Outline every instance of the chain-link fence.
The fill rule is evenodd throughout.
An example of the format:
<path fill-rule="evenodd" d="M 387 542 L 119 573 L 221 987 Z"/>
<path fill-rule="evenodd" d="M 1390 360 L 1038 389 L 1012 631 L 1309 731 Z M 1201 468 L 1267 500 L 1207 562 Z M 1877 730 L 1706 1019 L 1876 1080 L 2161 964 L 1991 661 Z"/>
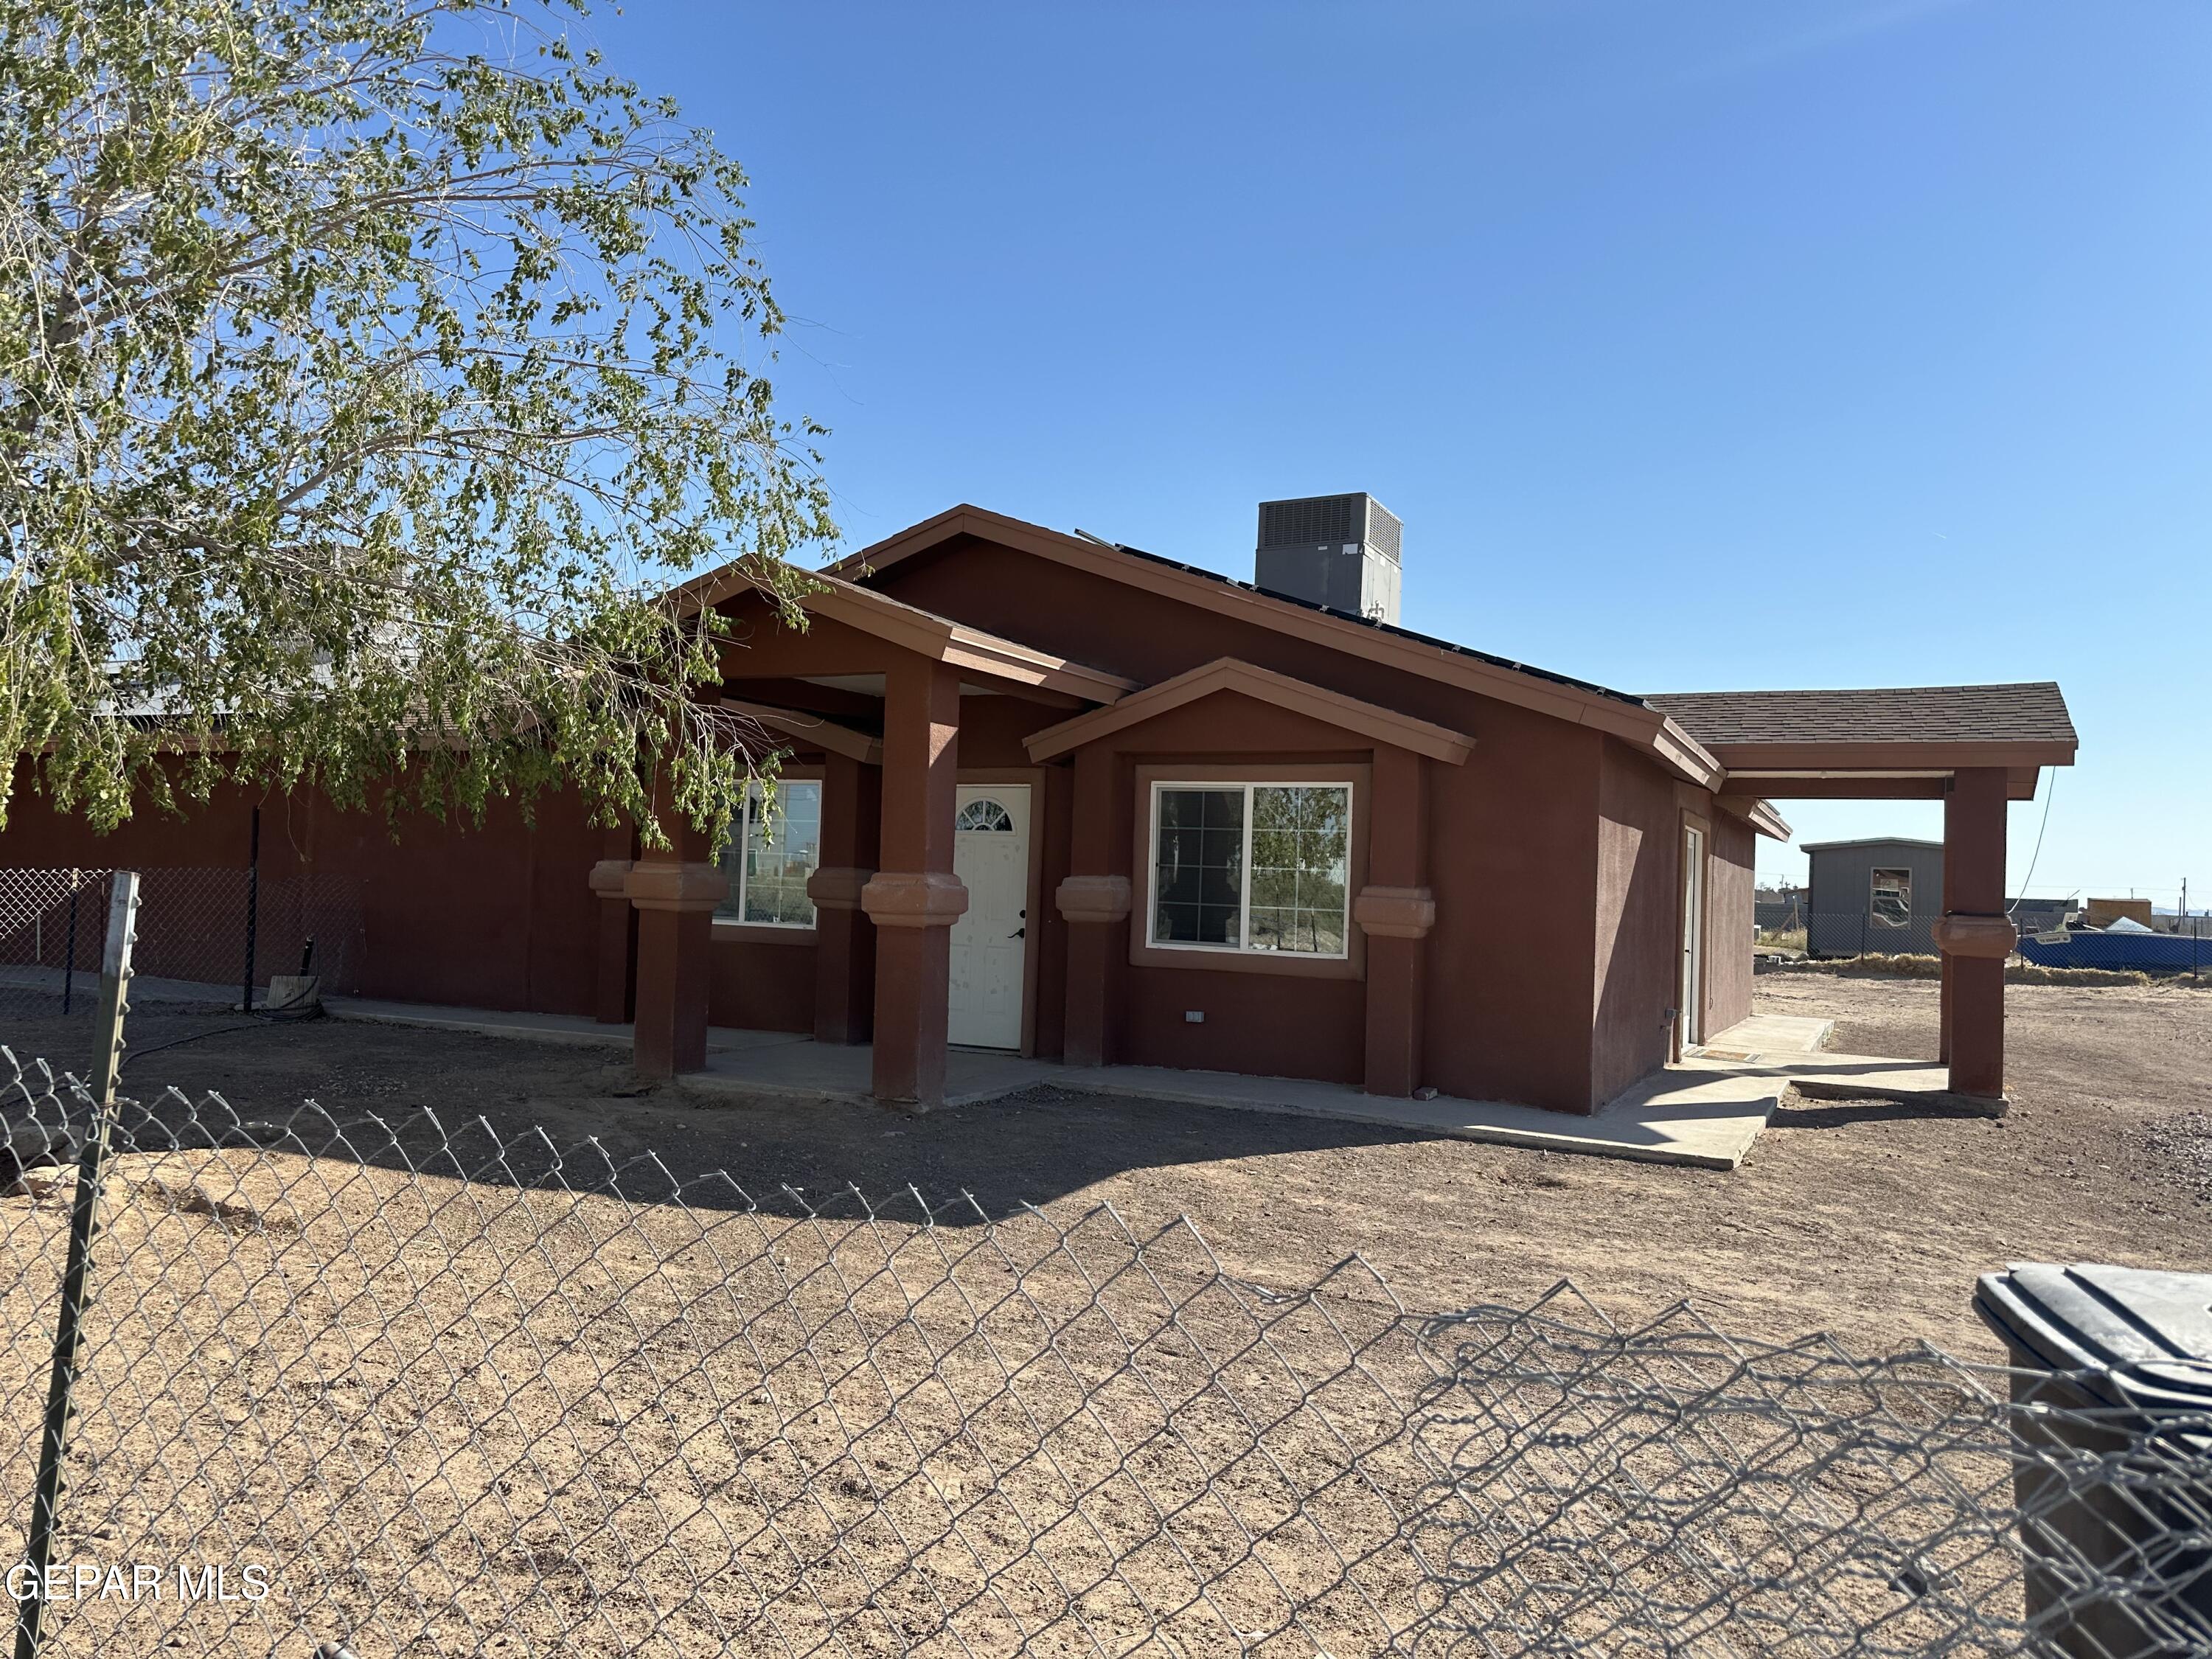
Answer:
<path fill-rule="evenodd" d="M 1188 1222 L 1138 1229 L 1109 1208 L 1012 1216 L 751 1186 L 727 1173 L 679 1181 L 662 1164 L 416 1114 L 392 1120 L 301 1106 L 269 1115 L 170 1093 L 122 1108 L 106 1172 L 61 1524 L 48 1652 L 298 1655 L 333 1641 L 362 1659 L 438 1655 L 1601 1654 L 2173 1654 L 2206 1651 L 2212 1421 L 2088 1409 L 2034 1378 L 1920 1352 L 1863 1361 L 1820 1340 L 1780 1346 L 1729 1340 L 1685 1312 L 1624 1331 L 1566 1290 L 1535 1307 L 1418 1316 L 1357 1259 L 1307 1283 L 1262 1286 L 1227 1273 Z M 8 1143 L 24 1166 L 0 1200 L 0 1413 L 26 1426 L 40 1417 L 88 1097 L 34 1066 L 4 1088 Z M 36 1449 L 29 1435 L 0 1441 L 0 1561 L 20 1550 Z"/>
<path fill-rule="evenodd" d="M 274 877 L 248 867 L 184 866 L 144 870 L 132 1005 L 142 1031 L 237 1015 L 250 997 L 254 1009 L 267 1010 L 271 979 L 307 972 L 331 994 L 354 990 L 364 955 L 360 886 L 354 878 L 311 872 Z M 0 1023 L 21 1051 L 80 1056 L 98 998 L 102 933 L 114 872 L 108 869 L 0 868 Z"/>

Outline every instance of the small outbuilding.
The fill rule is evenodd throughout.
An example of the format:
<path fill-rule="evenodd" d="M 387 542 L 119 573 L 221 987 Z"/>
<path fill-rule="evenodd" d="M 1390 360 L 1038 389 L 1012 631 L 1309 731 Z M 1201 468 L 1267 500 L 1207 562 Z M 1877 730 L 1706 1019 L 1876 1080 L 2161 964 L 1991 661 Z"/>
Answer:
<path fill-rule="evenodd" d="M 1941 842 L 1898 837 L 1878 837 L 1802 844 L 1808 860 L 1810 896 L 1807 951 L 1816 958 L 1869 954 L 1934 954 L 1933 927 L 1942 915 L 1943 847 Z"/>

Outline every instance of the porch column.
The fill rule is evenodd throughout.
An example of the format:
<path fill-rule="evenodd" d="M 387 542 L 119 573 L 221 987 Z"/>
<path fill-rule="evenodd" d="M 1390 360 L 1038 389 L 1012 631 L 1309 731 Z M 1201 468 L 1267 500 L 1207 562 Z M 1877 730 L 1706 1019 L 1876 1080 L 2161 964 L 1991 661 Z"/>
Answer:
<path fill-rule="evenodd" d="M 632 835 L 627 829 L 608 831 L 602 847 L 605 855 L 592 866 L 586 879 L 596 900 L 597 922 L 594 951 L 595 1018 L 601 1024 L 620 1024 L 631 1019 L 637 915 L 625 890 L 625 882 L 633 866 L 635 848 Z"/>
<path fill-rule="evenodd" d="M 864 786 L 872 782 L 872 770 L 850 757 L 832 753 L 825 756 L 821 823 L 820 864 L 806 884 L 817 915 L 813 1036 L 817 1042 L 847 1045 L 868 1040 L 868 991 L 873 971 L 872 932 L 860 908 L 862 891 L 875 871 L 863 846 L 867 810 L 877 805 L 873 799 L 863 802 Z"/>
<path fill-rule="evenodd" d="M 967 891 L 953 871 L 959 696 L 957 672 L 935 660 L 902 654 L 885 675 L 880 867 L 861 889 L 861 907 L 877 927 L 872 1091 L 878 1099 L 927 1108 L 943 1101 L 946 1063 L 950 928 L 968 907 Z"/>
<path fill-rule="evenodd" d="M 1951 1058 L 1951 1030 L 1954 970 L 1954 957 L 1939 950 L 1939 1061 L 1948 1066 Z M 1948 915 L 1956 907 L 1951 860 L 1948 849 L 1951 834 L 1949 797 L 1947 793 L 1945 811 L 1946 854 L 1940 894 L 1941 915 Z"/>
<path fill-rule="evenodd" d="M 706 858 L 709 839 L 669 811 L 663 819 L 672 843 L 665 848 L 644 850 L 624 878 L 623 890 L 637 914 L 634 1062 L 640 1076 L 659 1079 L 705 1069 L 712 913 L 727 895 L 727 878 Z"/>
<path fill-rule="evenodd" d="M 1949 1082 L 1953 1093 L 1995 1101 L 2004 1096 L 2003 1033 L 2004 964 L 2019 936 L 2005 913 L 2007 776 L 2002 768 L 1974 768 L 1956 772 L 1945 799 L 1945 866 L 1949 908 L 1936 930 L 1936 942 L 1951 972 Z"/>
<path fill-rule="evenodd" d="M 1096 1066 L 1105 1063 L 1109 1049 L 1109 1006 L 1116 952 L 1124 949 L 1124 925 L 1133 906 L 1129 878 L 1111 872 L 1114 821 L 1118 808 L 1114 798 L 1115 753 L 1099 748 L 1084 748 L 1075 754 L 1070 872 L 1055 891 L 1055 904 L 1068 926 L 1063 1060 L 1069 1066 Z"/>
<path fill-rule="evenodd" d="M 1352 903 L 1352 919 L 1365 934 L 1365 1091 L 1372 1095 L 1409 1097 L 1420 1085 L 1425 939 L 1434 924 L 1436 906 L 1425 878 L 1425 793 L 1422 759 L 1410 751 L 1379 745 L 1374 752 L 1371 794 L 1367 807 L 1368 881 Z"/>

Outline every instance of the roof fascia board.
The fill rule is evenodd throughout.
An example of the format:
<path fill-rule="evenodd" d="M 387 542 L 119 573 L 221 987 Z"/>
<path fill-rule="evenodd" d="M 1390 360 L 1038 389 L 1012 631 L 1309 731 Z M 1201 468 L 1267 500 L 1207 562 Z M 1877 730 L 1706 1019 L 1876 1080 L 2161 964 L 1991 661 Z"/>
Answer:
<path fill-rule="evenodd" d="M 1759 833 L 1786 843 L 1792 835 L 1791 828 L 1769 800 L 1741 797 L 1716 796 L 1717 804 L 1723 810 L 1746 821 Z"/>
<path fill-rule="evenodd" d="M 1219 659 L 1137 692 L 1109 707 L 1097 709 L 1030 735 L 1024 744 L 1031 760 L 1040 763 L 1219 691 L 1238 692 L 1347 731 L 1449 764 L 1463 764 L 1475 741 L 1465 734 L 1234 659 Z"/>
<path fill-rule="evenodd" d="M 1018 685 L 1061 691 L 1086 702 L 1111 703 L 1137 687 L 1138 683 L 957 623 L 831 575 L 817 574 L 817 586 L 799 596 L 796 603 L 811 615 L 821 615 L 922 656 Z M 757 585 L 732 565 L 699 580 L 703 585 L 685 599 L 685 605 L 706 609 L 757 589 Z"/>
<path fill-rule="evenodd" d="M 1711 753 L 1730 772 L 1789 773 L 1806 775 L 1887 773 L 1893 775 L 1917 769 L 1949 771 L 1967 768 L 2072 765 L 2076 745 L 2069 741 L 1990 739 L 1952 742 L 1859 742 L 1723 743 L 1711 745 Z"/>
<path fill-rule="evenodd" d="M 752 719 L 770 730 L 868 765 L 881 763 L 881 743 L 865 733 L 822 717 L 724 696 L 720 706 Z"/>

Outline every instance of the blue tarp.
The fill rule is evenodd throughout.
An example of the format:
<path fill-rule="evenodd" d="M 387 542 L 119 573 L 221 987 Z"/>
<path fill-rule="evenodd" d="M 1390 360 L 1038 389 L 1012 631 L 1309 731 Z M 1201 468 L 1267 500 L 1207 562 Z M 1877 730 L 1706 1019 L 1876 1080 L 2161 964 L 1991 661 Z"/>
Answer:
<path fill-rule="evenodd" d="M 2212 936 L 2199 938 L 2147 933 L 2076 931 L 2063 942 L 2040 943 L 2033 936 L 2022 937 L 2018 948 L 2021 957 L 2030 963 L 2055 968 L 2089 968 L 2167 974 L 2212 969 Z"/>

